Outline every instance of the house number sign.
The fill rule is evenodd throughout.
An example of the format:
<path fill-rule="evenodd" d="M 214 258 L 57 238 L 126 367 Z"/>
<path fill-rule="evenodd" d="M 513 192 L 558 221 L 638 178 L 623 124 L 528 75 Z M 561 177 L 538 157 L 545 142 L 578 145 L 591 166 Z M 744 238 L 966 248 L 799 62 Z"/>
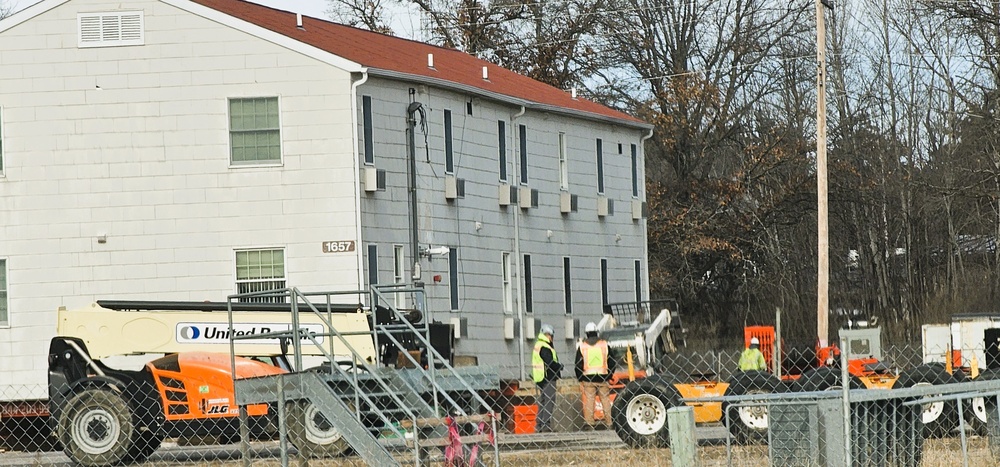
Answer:
<path fill-rule="evenodd" d="M 355 241 L 351 240 L 345 240 L 341 241 L 332 241 L 322 242 L 323 253 L 336 253 L 351 252 L 355 250 Z"/>

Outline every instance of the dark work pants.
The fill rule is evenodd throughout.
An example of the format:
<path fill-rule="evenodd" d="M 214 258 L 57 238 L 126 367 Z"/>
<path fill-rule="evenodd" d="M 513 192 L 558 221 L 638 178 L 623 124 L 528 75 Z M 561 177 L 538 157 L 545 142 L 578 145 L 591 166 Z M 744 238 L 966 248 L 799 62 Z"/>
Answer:
<path fill-rule="evenodd" d="M 545 429 L 552 429 L 551 421 L 554 408 L 556 393 L 556 381 L 547 381 L 538 384 L 540 392 L 538 412 L 536 423 L 536 432 Z"/>

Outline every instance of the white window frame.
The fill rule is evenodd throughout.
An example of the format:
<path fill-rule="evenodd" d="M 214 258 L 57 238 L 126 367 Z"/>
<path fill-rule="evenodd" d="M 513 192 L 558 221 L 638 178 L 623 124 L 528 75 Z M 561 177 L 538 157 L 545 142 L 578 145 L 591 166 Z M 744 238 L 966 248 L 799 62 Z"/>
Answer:
<path fill-rule="evenodd" d="M 513 304 L 514 306 L 513 295 L 512 270 L 511 256 L 510 252 L 502 252 L 501 257 L 502 310 L 506 314 L 513 314 Z"/>
<path fill-rule="evenodd" d="M 0 257 L 0 285 L 0 328 L 6 328 L 10 326 L 9 290 L 9 271 L 7 267 L 8 261 L 6 257 Z"/>
<path fill-rule="evenodd" d="M 78 36 L 78 48 L 133 46 L 139 46 L 144 45 L 144 13 L 141 9 L 136 11 L 93 12 L 77 14 Z"/>
<path fill-rule="evenodd" d="M 228 129 L 229 163 L 231 168 L 279 166 L 283 165 L 283 149 L 282 138 L 283 132 L 281 126 L 281 100 L 279 96 L 242 96 L 240 97 L 231 97 L 227 99 L 226 106 Z M 234 101 L 243 101 L 260 100 L 258 99 L 269 100 L 274 99 L 277 107 L 277 121 L 274 128 L 258 128 L 250 130 L 233 130 L 233 124 L 232 105 Z M 235 161 L 233 139 L 234 131 L 245 133 L 270 131 L 276 131 L 278 140 L 278 155 L 277 159 L 246 161 Z"/>
<path fill-rule="evenodd" d="M 406 284 L 405 277 L 406 271 L 404 246 L 399 244 L 393 244 L 393 283 L 397 285 Z M 394 306 L 398 309 L 402 309 L 406 307 L 406 294 L 402 292 L 396 292 L 394 295 Z"/>
<path fill-rule="evenodd" d="M 287 287 L 287 258 L 284 247 L 257 247 L 255 248 L 243 248 L 234 250 L 234 268 L 233 266 L 235 289 L 236 293 L 244 293 L 256 291 L 257 287 L 250 286 L 251 290 L 241 290 L 241 285 L 274 283 L 281 287 L 272 287 L 276 289 Z M 240 254 L 255 252 L 281 252 L 282 260 L 281 265 L 282 269 L 280 277 L 274 276 L 270 277 L 240 278 L 240 262 L 239 258 Z M 244 298 L 239 301 L 243 302 L 278 302 L 278 300 Z M 284 303 L 284 298 L 279 301 Z"/>
<path fill-rule="evenodd" d="M 4 132 L 5 128 L 4 119 L 4 108 L 0 105 L 0 178 L 3 178 L 5 173 L 5 154 L 3 142 L 4 142 Z"/>
<path fill-rule="evenodd" d="M 559 186 L 561 191 L 569 191 L 569 181 L 568 158 L 566 132 L 559 132 L 558 137 L 559 169 Z"/>

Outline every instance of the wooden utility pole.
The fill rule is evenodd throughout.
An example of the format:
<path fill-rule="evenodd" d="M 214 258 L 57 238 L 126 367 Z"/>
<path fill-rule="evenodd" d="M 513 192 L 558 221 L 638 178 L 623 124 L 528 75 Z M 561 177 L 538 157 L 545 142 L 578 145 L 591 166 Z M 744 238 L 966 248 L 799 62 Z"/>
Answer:
<path fill-rule="evenodd" d="M 818 252 L 817 297 L 817 333 L 820 347 L 828 346 L 829 288 L 829 244 L 828 211 L 827 154 L 827 141 L 825 89 L 826 70 L 824 5 L 827 0 L 816 0 L 817 36 L 817 59 L 818 63 L 817 82 L 817 143 L 816 156 Z"/>

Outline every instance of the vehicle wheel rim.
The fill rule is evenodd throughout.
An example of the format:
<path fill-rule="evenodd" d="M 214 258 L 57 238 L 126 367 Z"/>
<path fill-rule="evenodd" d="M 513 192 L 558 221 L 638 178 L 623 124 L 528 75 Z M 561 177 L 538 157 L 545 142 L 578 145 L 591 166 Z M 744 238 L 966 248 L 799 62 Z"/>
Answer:
<path fill-rule="evenodd" d="M 934 403 L 922 404 L 922 414 L 921 412 L 922 423 L 926 424 L 934 422 L 943 414 L 945 403 L 943 402 L 932 402 Z M 924 387 L 933 386 L 933 383 L 923 382 L 913 384 L 913 387 Z"/>
<path fill-rule="evenodd" d="M 987 422 L 987 416 L 985 404 L 985 398 L 981 397 L 977 397 L 972 399 L 971 404 L 972 404 L 973 412 L 975 416 L 980 422 L 985 423 Z"/>
<path fill-rule="evenodd" d="M 306 439 L 310 442 L 319 445 L 328 445 L 341 439 L 342 435 L 326 418 L 317 408 L 315 404 L 309 403 L 305 410 L 305 429 Z"/>
<path fill-rule="evenodd" d="M 633 398 L 628 404 L 626 408 L 626 414 L 629 427 L 636 433 L 642 435 L 650 435 L 659 432 L 663 427 L 666 422 L 666 409 L 665 405 L 658 397 L 648 394 L 642 394 Z"/>
<path fill-rule="evenodd" d="M 104 454 L 117 442 L 121 431 L 121 427 L 114 416 L 109 411 L 102 408 L 96 408 L 88 410 L 78 417 L 72 427 L 72 438 L 85 453 L 93 455 Z"/>
<path fill-rule="evenodd" d="M 768 429 L 768 412 L 767 405 L 762 401 L 746 401 L 745 404 L 757 404 L 751 405 L 740 406 L 737 411 L 741 422 L 746 426 L 756 431 L 762 431 Z M 763 390 L 751 390 L 746 393 L 747 395 L 754 394 L 769 394 L 770 392 Z"/>

